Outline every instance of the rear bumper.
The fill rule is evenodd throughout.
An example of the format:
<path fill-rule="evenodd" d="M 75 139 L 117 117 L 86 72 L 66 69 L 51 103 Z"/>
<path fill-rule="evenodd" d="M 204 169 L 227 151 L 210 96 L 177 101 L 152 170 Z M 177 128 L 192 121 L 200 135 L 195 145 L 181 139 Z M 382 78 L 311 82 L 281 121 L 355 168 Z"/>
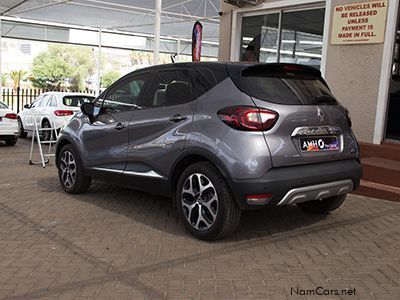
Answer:
<path fill-rule="evenodd" d="M 270 169 L 261 178 L 249 180 L 232 180 L 230 184 L 233 194 L 238 204 L 241 209 L 251 209 L 277 205 L 297 203 L 312 200 L 321 199 L 336 195 L 345 194 L 357 188 L 362 176 L 362 167 L 359 161 L 355 159 L 346 160 L 322 163 L 286 167 Z M 246 195 L 260 195 L 262 194 L 270 194 L 273 196 L 263 203 L 253 204 L 246 203 Z"/>
<path fill-rule="evenodd" d="M 18 137 L 18 134 L 0 134 L 0 140 L 4 140 L 13 139 Z"/>
<path fill-rule="evenodd" d="M 19 128 L 16 122 L 14 123 L 16 124 L 10 124 L 4 125 L 6 124 L 0 124 L 0 136 L 5 136 L 10 137 L 14 136 L 14 137 L 19 135 Z"/>

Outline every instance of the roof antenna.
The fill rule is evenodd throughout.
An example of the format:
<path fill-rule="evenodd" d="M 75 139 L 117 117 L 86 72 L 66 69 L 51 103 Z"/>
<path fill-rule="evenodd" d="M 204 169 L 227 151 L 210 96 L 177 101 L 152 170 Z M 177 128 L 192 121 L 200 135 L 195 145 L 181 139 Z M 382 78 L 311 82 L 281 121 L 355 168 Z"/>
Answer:
<path fill-rule="evenodd" d="M 172 63 L 175 63 L 175 60 L 177 56 L 177 53 L 173 54 L 170 56 Z"/>

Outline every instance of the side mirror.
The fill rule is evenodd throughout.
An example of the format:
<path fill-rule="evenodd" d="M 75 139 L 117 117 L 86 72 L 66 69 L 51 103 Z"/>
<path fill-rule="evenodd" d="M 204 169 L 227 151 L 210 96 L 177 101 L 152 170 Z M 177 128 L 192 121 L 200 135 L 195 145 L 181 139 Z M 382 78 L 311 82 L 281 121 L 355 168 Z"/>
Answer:
<path fill-rule="evenodd" d="M 29 109 L 30 109 L 30 104 L 26 104 L 25 103 L 24 108 Z"/>
<path fill-rule="evenodd" d="M 81 109 L 82 113 L 89 117 L 91 119 L 93 118 L 94 114 L 94 108 L 95 108 L 93 103 L 89 102 L 85 103 L 84 102 L 81 106 Z"/>

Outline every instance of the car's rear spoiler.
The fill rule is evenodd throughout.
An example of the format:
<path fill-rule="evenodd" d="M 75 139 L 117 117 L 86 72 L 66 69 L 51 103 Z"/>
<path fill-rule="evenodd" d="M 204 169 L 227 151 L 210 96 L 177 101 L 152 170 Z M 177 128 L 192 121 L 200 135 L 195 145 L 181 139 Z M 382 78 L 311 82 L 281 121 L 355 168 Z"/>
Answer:
<path fill-rule="evenodd" d="M 289 73 L 299 75 L 307 75 L 317 77 L 321 77 L 321 72 L 317 69 L 313 67 L 304 65 L 296 64 L 291 64 L 274 63 L 270 64 L 259 64 L 253 65 L 246 67 L 241 70 L 241 76 L 255 76 L 259 75 L 266 76 L 276 74 Z"/>
<path fill-rule="evenodd" d="M 322 78 L 321 71 L 311 66 L 298 64 L 282 63 L 273 63 L 243 64 L 236 64 L 232 63 L 227 65 L 227 70 L 229 75 L 237 87 L 242 91 L 242 84 L 241 82 L 243 77 L 254 76 L 279 77 L 294 77 L 298 76 L 299 78 L 304 77 L 313 78 L 318 78 L 327 86 L 326 81 Z"/>

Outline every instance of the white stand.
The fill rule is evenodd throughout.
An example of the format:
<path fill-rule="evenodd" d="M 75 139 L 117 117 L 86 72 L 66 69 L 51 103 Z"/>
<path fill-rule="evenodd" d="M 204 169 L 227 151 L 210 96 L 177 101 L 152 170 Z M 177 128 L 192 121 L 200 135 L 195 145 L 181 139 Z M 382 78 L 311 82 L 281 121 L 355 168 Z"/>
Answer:
<path fill-rule="evenodd" d="M 52 128 L 39 128 L 39 127 L 36 121 L 35 122 L 35 128 L 33 132 L 32 133 L 32 140 L 31 144 L 29 164 L 34 165 L 41 164 L 44 169 L 49 162 L 49 157 L 54 157 L 56 153 L 52 153 L 52 149 L 58 138 L 58 133 L 53 123 Z M 34 161 L 32 160 L 33 156 L 33 152 L 35 141 L 36 140 L 39 150 L 40 157 L 40 161 Z M 48 141 L 42 141 L 41 138 L 41 133 L 46 132 L 50 130 L 50 137 Z M 42 145 L 46 145 L 44 144 L 49 144 L 48 153 L 44 153 L 43 150 Z"/>

